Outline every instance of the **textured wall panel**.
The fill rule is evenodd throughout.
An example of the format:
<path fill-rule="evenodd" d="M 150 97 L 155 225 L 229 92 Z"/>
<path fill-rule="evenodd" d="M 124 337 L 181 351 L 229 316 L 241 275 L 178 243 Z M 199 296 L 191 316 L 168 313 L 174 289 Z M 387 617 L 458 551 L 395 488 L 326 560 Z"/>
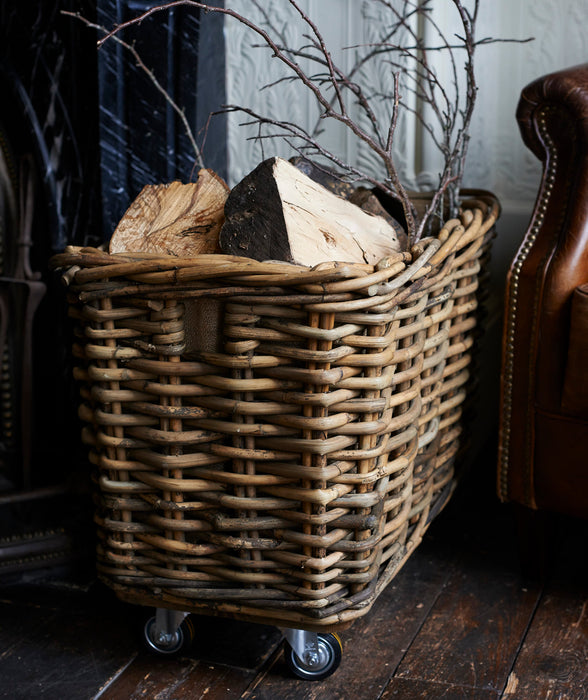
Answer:
<path fill-rule="evenodd" d="M 507 211 L 524 211 L 529 209 L 535 196 L 540 167 L 521 142 L 514 115 L 521 89 L 535 77 L 586 60 L 585 39 L 586 0 L 567 0 L 565 9 L 550 0 L 494 0 L 482 0 L 476 37 L 535 38 L 533 42 L 522 44 L 501 43 L 478 47 L 476 60 L 479 94 L 472 126 L 465 185 L 490 189 L 499 195 Z M 259 89 L 284 75 L 267 50 L 251 48 L 252 38 L 238 23 L 227 21 L 227 94 L 229 102 L 253 108 L 266 115 L 287 117 L 311 129 L 317 117 L 312 102 L 298 83 L 282 83 L 268 91 Z M 342 46 L 364 46 L 375 39 L 382 21 L 383 5 L 375 0 L 302 0 L 300 6 L 309 13 L 323 31 L 336 60 L 352 61 L 354 50 L 342 51 Z M 404 115 L 397 129 L 395 146 L 401 171 L 408 186 L 421 185 L 426 188 L 436 181 L 437 156 L 423 141 L 423 132 L 410 115 Z M 244 117 L 234 114 L 229 119 L 230 180 L 235 182 L 256 165 L 262 156 L 291 154 L 292 149 L 282 144 L 265 144 L 264 150 L 250 138 L 254 132 L 239 126 Z M 342 158 L 359 165 L 370 172 L 378 172 L 379 164 L 368 150 L 343 133 L 339 127 L 326 125 L 325 141 L 339 152 Z M 286 0 L 276 0 L 270 4 L 272 20 L 283 29 L 289 39 L 296 39 L 301 33 L 294 11 Z M 374 91 L 390 85 L 391 73 L 389 66 L 382 64 L 378 70 L 365 71 L 360 78 L 367 91 Z M 436 20 L 451 34 L 456 17 L 451 2 L 434 3 Z M 261 20 L 249 0 L 232 0 L 230 6 Z M 385 124 L 390 114 L 390 103 L 383 102 L 375 105 L 379 121 Z M 448 69 L 439 63 L 440 76 Z M 402 98 L 410 102 L 411 95 L 405 94 Z"/>

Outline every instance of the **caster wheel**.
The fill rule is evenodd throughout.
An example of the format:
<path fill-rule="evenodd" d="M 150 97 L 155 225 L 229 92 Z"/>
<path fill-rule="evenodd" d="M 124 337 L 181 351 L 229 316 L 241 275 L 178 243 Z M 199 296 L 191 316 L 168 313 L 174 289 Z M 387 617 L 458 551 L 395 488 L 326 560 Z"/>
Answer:
<path fill-rule="evenodd" d="M 173 634 L 163 635 L 158 638 L 156 636 L 156 617 L 154 616 L 146 620 L 143 629 L 143 644 L 148 651 L 155 654 L 169 657 L 173 656 L 177 656 L 182 652 L 187 650 L 192 644 L 195 637 L 195 632 L 193 624 L 189 617 L 185 618 L 177 629 Z"/>
<path fill-rule="evenodd" d="M 285 660 L 292 673 L 299 678 L 306 680 L 312 680 L 316 681 L 324 679 L 333 674 L 340 664 L 342 657 L 342 645 L 338 635 L 331 633 L 326 634 L 318 633 L 318 658 L 314 659 L 302 659 L 298 656 L 290 645 L 286 645 L 285 652 Z"/>

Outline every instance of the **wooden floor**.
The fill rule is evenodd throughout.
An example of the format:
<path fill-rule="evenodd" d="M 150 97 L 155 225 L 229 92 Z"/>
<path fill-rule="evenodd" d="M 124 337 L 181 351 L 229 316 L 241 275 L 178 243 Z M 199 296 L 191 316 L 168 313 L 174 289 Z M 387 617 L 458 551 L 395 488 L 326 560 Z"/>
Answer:
<path fill-rule="evenodd" d="M 410 700 L 495 700 L 499 698 L 577 700 L 588 698 L 587 523 L 557 519 L 553 526 L 555 549 L 544 582 L 532 582 L 521 575 L 510 510 L 495 501 L 491 460 L 473 471 L 464 479 L 451 502 L 432 524 L 423 543 L 377 601 L 370 613 L 341 635 L 344 648 L 342 664 L 332 677 L 317 683 L 291 678 L 282 657 L 282 635 L 274 628 L 210 618 L 195 618 L 199 635 L 190 653 L 179 659 L 155 658 L 140 650 L 136 637 L 141 610 L 117 602 L 109 592 L 90 578 L 54 572 L 45 579 L 33 573 L 24 580 L 0 585 L 0 697 L 12 700 L 46 700 L 224 699 L 287 700 L 291 699 Z"/>

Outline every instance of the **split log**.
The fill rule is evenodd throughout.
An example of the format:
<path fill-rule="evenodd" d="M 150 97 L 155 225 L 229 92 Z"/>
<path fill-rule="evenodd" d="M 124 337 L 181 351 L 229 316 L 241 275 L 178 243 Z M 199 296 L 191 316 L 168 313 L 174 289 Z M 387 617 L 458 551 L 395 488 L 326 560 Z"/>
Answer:
<path fill-rule="evenodd" d="M 322 185 L 327 189 L 355 204 L 367 212 L 382 217 L 395 229 L 402 250 L 408 250 L 408 237 L 402 224 L 385 208 L 376 195 L 374 190 L 361 186 L 357 187 L 345 181 L 343 175 L 334 169 L 324 165 L 316 163 L 302 156 L 298 156 L 290 159 L 290 162 L 316 182 Z M 399 211 L 402 213 L 400 200 L 398 200 Z"/>
<path fill-rule="evenodd" d="M 218 236 L 224 221 L 224 207 L 229 190 L 225 182 L 211 170 L 203 169 L 199 173 L 197 183 L 183 184 L 177 180 L 168 184 L 150 185 L 145 186 L 130 206 L 111 237 L 109 249 L 110 253 L 127 252 L 136 252 L 166 254 L 182 257 L 192 257 L 200 254 L 220 252 L 218 244 Z"/>
<path fill-rule="evenodd" d="M 225 253 L 249 257 L 259 260 L 281 260 L 311 267 L 324 261 L 354 262 L 374 264 L 384 257 L 397 253 L 400 247 L 395 230 L 382 217 L 369 214 L 350 202 L 334 194 L 307 176 L 286 160 L 279 158 L 271 158 L 263 162 L 232 189 L 225 206 L 225 221 L 220 234 L 220 246 Z"/>

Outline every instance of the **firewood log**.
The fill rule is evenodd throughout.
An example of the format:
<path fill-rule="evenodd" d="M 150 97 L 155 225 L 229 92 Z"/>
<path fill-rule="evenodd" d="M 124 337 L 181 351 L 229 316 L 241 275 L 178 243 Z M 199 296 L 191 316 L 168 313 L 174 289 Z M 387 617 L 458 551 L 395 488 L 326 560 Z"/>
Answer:
<path fill-rule="evenodd" d="M 302 156 L 290 158 L 291 163 L 312 179 L 331 191 L 355 204 L 367 212 L 384 218 L 395 230 L 402 250 L 408 249 L 408 238 L 404 228 L 394 216 L 385 209 L 373 190 L 362 186 L 357 187 L 345 181 L 344 176 L 334 169 L 322 164 L 318 164 Z"/>
<path fill-rule="evenodd" d="M 250 257 L 259 260 L 281 260 L 311 267 L 324 261 L 355 262 L 374 264 L 384 257 L 400 251 L 396 230 L 381 217 L 369 214 L 350 202 L 334 194 L 307 176 L 286 160 L 279 158 L 271 158 L 261 163 L 231 190 L 225 206 L 225 222 L 220 233 L 220 246 L 225 253 Z"/>
<path fill-rule="evenodd" d="M 224 220 L 224 208 L 229 189 L 223 180 L 211 170 L 203 169 L 199 173 L 197 183 L 183 184 L 177 180 L 168 184 L 148 185 L 144 187 L 128 209 L 111 237 L 109 249 L 110 253 L 125 252 L 135 252 L 168 254 L 183 257 L 192 257 L 198 254 L 220 252 L 218 245 L 218 236 Z"/>

